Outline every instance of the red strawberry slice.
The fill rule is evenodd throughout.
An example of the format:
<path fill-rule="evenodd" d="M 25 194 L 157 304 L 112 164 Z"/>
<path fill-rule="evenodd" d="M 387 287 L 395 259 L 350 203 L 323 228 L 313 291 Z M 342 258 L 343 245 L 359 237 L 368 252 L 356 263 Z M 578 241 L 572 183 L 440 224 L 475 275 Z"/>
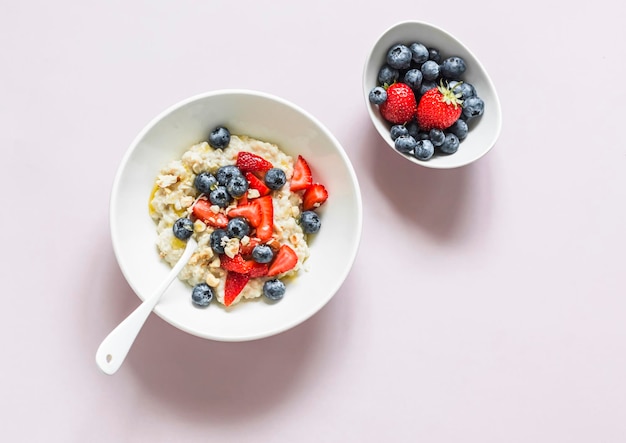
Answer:
<path fill-rule="evenodd" d="M 232 258 L 224 254 L 219 255 L 220 261 L 220 265 L 223 269 L 241 274 L 248 274 L 252 268 L 252 267 L 255 262 L 251 260 L 245 260 L 241 254 L 237 254 Z"/>
<path fill-rule="evenodd" d="M 413 91 L 407 84 L 397 82 L 391 85 L 387 90 L 387 100 L 379 106 L 380 112 L 384 119 L 395 124 L 403 124 L 413 119 L 417 110 L 417 102 Z"/>
<path fill-rule="evenodd" d="M 261 220 L 259 224 L 256 228 L 256 236 L 262 241 L 266 241 L 272 238 L 274 225 L 273 222 L 273 203 L 271 195 L 266 195 L 255 200 L 254 203 L 259 206 L 261 214 Z"/>
<path fill-rule="evenodd" d="M 245 176 L 249 183 L 249 189 L 256 189 L 259 193 L 261 197 L 267 195 L 272 191 L 265 185 L 264 181 L 260 180 L 260 179 L 250 172 L 245 172 Z"/>
<path fill-rule="evenodd" d="M 269 264 L 258 263 L 253 260 L 245 260 L 241 251 L 232 258 L 224 254 L 220 255 L 220 264 L 222 268 L 228 271 L 249 276 L 251 278 L 266 276 L 269 269 Z"/>
<path fill-rule="evenodd" d="M 236 165 L 242 172 L 255 172 L 260 171 L 265 172 L 274 167 L 271 163 L 258 155 L 253 153 L 245 151 L 240 151 L 237 156 Z"/>
<path fill-rule="evenodd" d="M 239 250 L 240 254 L 244 257 L 249 257 L 252 253 L 252 249 L 253 251 L 254 247 L 261 243 L 260 239 L 256 237 L 251 237 L 249 241 L 246 245 L 241 244 Z"/>
<path fill-rule="evenodd" d="M 227 226 L 228 222 L 228 217 L 224 214 L 220 212 L 214 213 L 211 209 L 211 204 L 208 200 L 202 199 L 197 200 L 192 209 L 194 216 L 210 226 L 222 228 Z"/>
<path fill-rule="evenodd" d="M 261 263 L 253 262 L 253 264 L 250 270 L 247 274 L 250 278 L 254 278 L 266 276 L 269 270 L 269 266 L 266 262 L 265 264 Z"/>
<path fill-rule="evenodd" d="M 294 165 L 293 173 L 290 184 L 290 190 L 294 192 L 305 189 L 312 184 L 312 175 L 311 170 L 308 164 L 304 158 L 300 155 L 299 155 Z"/>
<path fill-rule="evenodd" d="M 239 206 L 248 204 L 249 200 L 248 201 L 247 193 L 244 193 L 243 195 L 236 200 L 237 205 Z"/>
<path fill-rule="evenodd" d="M 250 279 L 248 275 L 228 271 L 226 277 L 224 293 L 224 302 L 225 306 L 230 306 L 237 297 L 239 295 Z"/>
<path fill-rule="evenodd" d="M 260 207 L 253 201 L 252 202 L 244 205 L 240 205 L 236 207 L 231 209 L 227 214 L 229 218 L 242 217 L 246 219 L 250 224 L 251 226 L 256 227 L 261 223 L 262 216 Z"/>
<path fill-rule="evenodd" d="M 267 274 L 270 266 L 266 263 L 258 263 L 253 260 L 247 260 L 243 258 L 243 254 L 239 253 L 232 258 L 225 254 L 220 254 L 220 266 L 230 272 L 235 272 L 238 274 L 244 274 L 251 278 L 262 277 Z"/>
<path fill-rule="evenodd" d="M 302 209 L 306 211 L 315 209 L 322 205 L 328 198 L 328 193 L 325 187 L 322 184 L 316 183 L 308 187 L 304 193 L 303 198 Z"/>
<path fill-rule="evenodd" d="M 278 251 L 275 258 L 271 264 L 267 273 L 267 276 L 274 276 L 288 271 L 292 269 L 296 266 L 298 259 L 296 252 L 289 246 L 283 243 Z"/>

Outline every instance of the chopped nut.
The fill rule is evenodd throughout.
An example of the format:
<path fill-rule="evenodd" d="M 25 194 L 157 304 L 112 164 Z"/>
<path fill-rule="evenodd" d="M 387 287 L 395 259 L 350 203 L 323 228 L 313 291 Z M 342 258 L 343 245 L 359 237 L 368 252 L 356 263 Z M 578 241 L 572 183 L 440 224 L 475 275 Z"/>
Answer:
<path fill-rule="evenodd" d="M 180 203 L 180 204 L 182 208 L 187 208 L 193 204 L 194 202 L 194 198 L 191 196 L 185 196 L 181 198 Z"/>
<path fill-rule="evenodd" d="M 159 175 L 156 180 L 156 185 L 162 188 L 166 188 L 175 183 L 178 181 L 178 176 L 170 174 L 166 174 L 162 175 Z"/>
<path fill-rule="evenodd" d="M 267 242 L 266 243 L 268 246 L 274 250 L 278 250 L 280 247 L 280 243 L 277 239 L 273 238 Z"/>
<path fill-rule="evenodd" d="M 213 260 L 209 263 L 209 267 L 212 268 L 219 268 L 221 264 L 221 262 L 219 256 L 215 256 Z"/>
<path fill-rule="evenodd" d="M 210 248 L 206 248 L 201 250 L 201 252 L 197 252 L 193 254 L 189 262 L 189 263 L 193 265 L 206 263 L 213 258 L 214 254 L 212 249 Z"/>
<path fill-rule="evenodd" d="M 210 208 L 211 212 L 213 212 L 215 214 L 219 213 L 220 209 L 221 208 L 217 205 L 211 205 Z"/>
<path fill-rule="evenodd" d="M 296 206 L 292 206 L 291 209 L 291 213 L 293 217 L 297 217 L 300 213 L 299 207 Z"/>
<path fill-rule="evenodd" d="M 219 283 L 219 279 L 214 275 L 210 272 L 208 272 L 205 279 L 206 284 L 210 286 L 211 287 L 217 287 Z"/>
<path fill-rule="evenodd" d="M 207 226 L 205 223 L 198 219 L 194 223 L 194 231 L 200 233 L 200 232 L 204 232 L 206 230 Z"/>
<path fill-rule="evenodd" d="M 238 238 L 234 237 L 236 238 L 229 239 L 226 244 L 224 248 L 225 253 L 228 257 L 233 258 L 239 251 L 240 242 Z"/>
<path fill-rule="evenodd" d="M 246 236 L 243 237 L 240 242 L 241 244 L 241 245 L 245 246 L 249 244 L 250 240 L 250 237 L 246 235 Z"/>
<path fill-rule="evenodd" d="M 251 189 L 253 188 L 249 189 L 248 190 L 247 197 L 251 199 L 252 199 L 260 197 L 260 192 L 256 189 Z"/>

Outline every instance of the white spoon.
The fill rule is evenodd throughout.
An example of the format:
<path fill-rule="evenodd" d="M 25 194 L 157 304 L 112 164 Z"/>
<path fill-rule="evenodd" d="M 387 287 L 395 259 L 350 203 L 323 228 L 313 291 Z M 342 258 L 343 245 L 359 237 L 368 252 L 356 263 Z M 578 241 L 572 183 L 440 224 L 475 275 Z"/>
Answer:
<path fill-rule="evenodd" d="M 197 243 L 193 238 L 189 238 L 183 254 L 164 281 L 152 295 L 148 297 L 102 341 L 96 353 L 96 362 L 100 369 L 108 375 L 114 374 L 121 366 L 138 334 L 148 317 L 159 300 L 189 260 L 197 247 Z"/>

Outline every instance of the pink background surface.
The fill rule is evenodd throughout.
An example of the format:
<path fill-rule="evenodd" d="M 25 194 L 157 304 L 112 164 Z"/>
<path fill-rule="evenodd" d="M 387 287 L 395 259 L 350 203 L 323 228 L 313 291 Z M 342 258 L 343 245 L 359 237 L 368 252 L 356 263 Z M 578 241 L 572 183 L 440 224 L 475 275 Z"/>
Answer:
<path fill-rule="evenodd" d="M 255 2 L 251 1 L 101 2 L 5 2 L 0 15 L 0 149 L 3 185 L 2 208 L 3 320 L 0 327 L 2 415 L 0 433 L 4 442 L 188 442 L 195 441 L 348 442 L 626 442 L 626 259 L 626 183 L 624 51 L 626 36 L 617 2 L 603 0 L 585 3 L 530 1 L 523 4 L 448 1 L 435 7 L 402 0 L 385 9 L 377 2 Z M 282 96 L 317 116 L 342 142 L 360 179 L 364 201 L 363 239 L 352 273 L 334 299 L 313 318 L 291 331 L 261 341 L 231 344 L 206 341 L 187 335 L 152 315 L 121 370 L 111 378 L 100 373 L 93 360 L 97 345 L 139 302 L 122 277 L 112 252 L 108 223 L 108 200 L 115 170 L 135 134 L 158 112 L 189 95 L 221 88 L 251 88 Z M 431 171 L 403 161 L 386 148 L 369 123 L 361 91 L 362 66 L 375 38 L 390 26 L 408 19 L 428 21 L 447 30 L 467 44 L 490 73 L 502 100 L 504 128 L 495 148 L 475 165 L 452 171 Z"/>

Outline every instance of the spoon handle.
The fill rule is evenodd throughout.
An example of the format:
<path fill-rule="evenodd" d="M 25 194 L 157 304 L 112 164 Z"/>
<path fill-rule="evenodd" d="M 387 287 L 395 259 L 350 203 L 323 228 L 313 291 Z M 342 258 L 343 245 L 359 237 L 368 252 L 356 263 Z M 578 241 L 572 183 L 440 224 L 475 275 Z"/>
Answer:
<path fill-rule="evenodd" d="M 196 241 L 190 238 L 180 259 L 172 269 L 165 280 L 152 295 L 147 298 L 104 339 L 100 345 L 96 353 L 96 362 L 99 367 L 105 374 L 110 375 L 114 374 L 121 366 L 144 323 L 161 297 L 190 259 L 197 246 Z"/>

